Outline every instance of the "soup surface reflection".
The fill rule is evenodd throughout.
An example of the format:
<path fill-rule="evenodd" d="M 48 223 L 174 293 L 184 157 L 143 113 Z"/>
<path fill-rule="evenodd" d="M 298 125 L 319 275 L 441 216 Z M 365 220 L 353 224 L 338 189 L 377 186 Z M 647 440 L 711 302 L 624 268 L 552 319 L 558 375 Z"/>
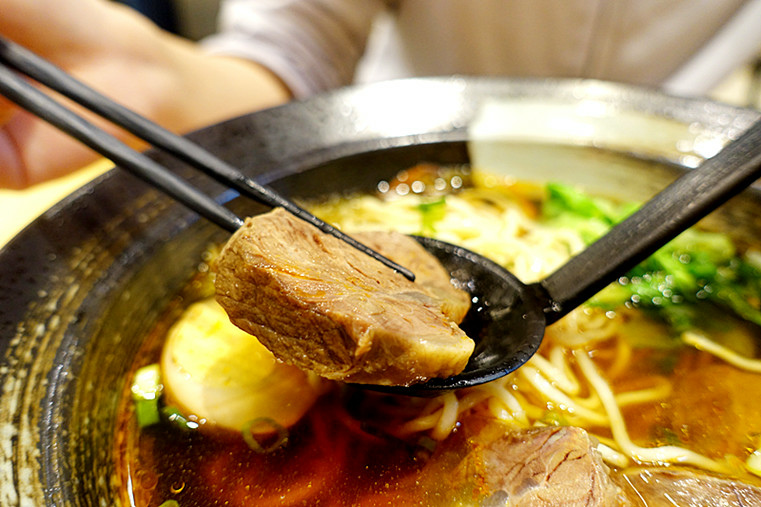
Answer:
<path fill-rule="evenodd" d="M 523 367 L 499 381 L 431 399 L 417 399 L 380 394 L 320 379 L 277 362 L 248 337 L 239 335 L 211 299 L 213 248 L 187 291 L 179 297 L 145 343 L 132 371 L 153 373 L 153 388 L 143 389 L 137 380 L 125 389 L 117 441 L 125 504 L 144 505 L 498 505 L 542 496 L 563 503 L 634 504 L 667 495 L 700 498 L 703 486 L 709 498 L 726 490 L 747 499 L 761 498 L 757 475 L 761 474 L 761 360 L 757 359 L 761 316 L 761 254 L 755 245 L 735 242 L 719 232 L 690 230 L 549 329 L 539 353 Z M 306 204 L 317 215 L 347 231 L 390 230 L 430 236 L 461 245 L 494 259 L 527 283 L 541 279 L 637 207 L 587 195 L 577 189 L 554 184 L 544 187 L 504 181 L 464 169 L 421 165 L 400 173 L 394 181 L 380 182 L 376 194 L 334 198 Z M 576 427 L 591 435 L 589 453 L 606 482 L 606 498 L 593 493 L 570 499 L 549 476 L 519 485 L 506 483 L 513 472 L 495 451 L 506 435 L 534 438 L 536 428 Z M 642 484 L 665 468 L 671 475 L 656 490 Z M 531 455 L 526 461 L 557 458 Z"/>

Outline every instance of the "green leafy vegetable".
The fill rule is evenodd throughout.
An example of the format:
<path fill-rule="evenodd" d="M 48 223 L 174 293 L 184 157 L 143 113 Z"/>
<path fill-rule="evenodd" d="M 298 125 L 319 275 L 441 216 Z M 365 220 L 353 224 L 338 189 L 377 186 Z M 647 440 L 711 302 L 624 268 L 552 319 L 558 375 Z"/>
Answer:
<path fill-rule="evenodd" d="M 443 219 L 446 213 L 446 202 L 445 197 L 442 197 L 434 201 L 422 203 L 418 205 L 418 208 L 421 213 L 421 229 L 422 227 L 421 235 L 434 234 L 436 231 L 435 227 L 437 222 Z"/>
<path fill-rule="evenodd" d="M 542 212 L 544 219 L 553 226 L 570 228 L 579 232 L 586 243 L 591 243 L 604 234 L 613 225 L 623 219 L 635 210 L 636 204 L 615 205 L 612 201 L 590 196 L 571 186 L 555 183 L 549 183 L 546 188 L 547 198 L 543 203 Z"/>
<path fill-rule="evenodd" d="M 589 303 L 611 309 L 624 304 L 647 310 L 668 323 L 678 332 L 694 327 L 699 323 L 704 324 L 701 306 L 708 303 L 730 310 L 740 318 L 761 325 L 761 253 L 749 252 L 743 257 L 739 256 L 730 238 L 723 234 L 690 228 L 593 298 Z M 611 201 L 589 196 L 570 186 L 554 183 L 547 186 L 547 198 L 543 205 L 542 212 L 548 224 L 575 229 L 588 245 L 636 209 L 634 204 L 616 205 Z"/>

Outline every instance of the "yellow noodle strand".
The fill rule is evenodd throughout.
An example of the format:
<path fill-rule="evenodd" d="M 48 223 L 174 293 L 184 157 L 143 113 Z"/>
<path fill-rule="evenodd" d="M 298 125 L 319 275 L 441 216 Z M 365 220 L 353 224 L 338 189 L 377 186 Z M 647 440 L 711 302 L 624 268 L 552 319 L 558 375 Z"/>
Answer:
<path fill-rule="evenodd" d="M 698 349 L 709 353 L 740 369 L 756 373 L 761 373 L 761 360 L 747 358 L 709 339 L 700 333 L 692 331 L 688 331 L 682 334 L 682 338 L 684 342 Z"/>
<path fill-rule="evenodd" d="M 432 430 L 431 437 L 436 440 L 443 440 L 452 432 L 457 422 L 459 410 L 459 403 L 457 397 L 453 392 L 449 392 L 441 397 L 444 403 L 442 408 L 440 411 L 440 416 L 437 423 Z"/>
<path fill-rule="evenodd" d="M 541 419 L 545 416 L 546 412 L 546 408 L 539 407 L 532 403 L 524 396 L 519 392 L 511 392 L 512 396 L 517 400 L 526 416 L 527 421 L 536 421 Z"/>
<path fill-rule="evenodd" d="M 628 466 L 630 462 L 628 457 L 624 454 L 601 442 L 597 444 L 597 449 L 600 453 L 604 461 L 607 463 L 620 468 L 624 468 Z"/>
<path fill-rule="evenodd" d="M 580 386 L 576 379 L 571 377 L 566 374 L 567 370 L 564 368 L 559 368 L 547 359 L 537 353 L 529 360 L 528 364 L 534 367 L 541 372 L 543 376 L 550 380 L 550 382 L 563 392 L 571 396 L 579 395 Z"/>
<path fill-rule="evenodd" d="M 618 406 L 621 407 L 651 402 L 664 399 L 670 395 L 672 391 L 671 383 L 666 379 L 662 377 L 655 377 L 657 384 L 650 388 L 624 392 L 615 395 L 615 400 Z"/>
<path fill-rule="evenodd" d="M 518 424 L 524 427 L 528 427 L 528 418 L 524 409 L 518 399 L 505 387 L 504 382 L 497 381 L 479 387 L 490 396 L 490 403 L 499 403 L 500 407 L 494 406 L 490 406 L 491 411 L 500 414 L 500 419 L 514 421 Z"/>
<path fill-rule="evenodd" d="M 553 345 L 548 355 L 550 362 L 557 368 L 563 372 L 563 376 L 572 388 L 568 390 L 568 394 L 575 395 L 579 393 L 581 388 L 578 379 L 571 369 L 568 359 L 565 348 L 558 345 Z"/>
<path fill-rule="evenodd" d="M 556 388 L 540 374 L 540 372 L 531 366 L 525 365 L 518 370 L 521 376 L 548 399 L 554 403 L 560 409 L 575 415 L 585 420 L 594 425 L 608 425 L 608 419 L 605 414 L 591 410 L 578 404 L 571 398 L 566 395 Z"/>
<path fill-rule="evenodd" d="M 616 354 L 613 362 L 606 372 L 609 379 L 613 379 L 617 378 L 625 371 L 629 364 L 633 350 L 627 340 L 619 339 L 616 342 L 616 348 L 615 350 Z"/>
<path fill-rule="evenodd" d="M 651 448 L 646 448 L 635 445 L 630 438 L 621 413 L 611 389 L 607 382 L 600 375 L 591 359 L 585 353 L 580 353 L 575 357 L 583 373 L 598 393 L 608 415 L 611 430 L 615 440 L 622 452 L 640 463 L 648 462 L 657 464 L 674 463 L 694 465 L 710 471 L 726 473 L 728 468 L 723 464 L 710 459 L 693 451 L 677 446 L 663 446 Z"/>

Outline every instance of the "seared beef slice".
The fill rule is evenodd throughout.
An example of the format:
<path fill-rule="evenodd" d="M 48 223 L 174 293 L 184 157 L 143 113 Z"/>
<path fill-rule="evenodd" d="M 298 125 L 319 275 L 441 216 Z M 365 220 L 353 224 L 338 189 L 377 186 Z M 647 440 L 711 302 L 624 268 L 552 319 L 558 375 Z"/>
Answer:
<path fill-rule="evenodd" d="M 375 260 L 279 208 L 269 213 L 246 219 L 245 225 L 234 234 L 221 252 L 216 264 L 216 297 L 235 325 L 255 336 L 282 361 L 313 371 L 327 378 L 354 382 L 390 385 L 406 385 L 434 377 L 447 377 L 463 370 L 475 344 L 444 314 L 445 310 L 456 316 L 462 313 L 457 303 L 442 299 L 440 289 L 435 294 L 425 288 L 424 283 L 413 283 Z M 385 252 L 390 257 L 412 250 L 429 256 L 413 239 L 393 234 L 394 252 Z M 461 301 L 466 295 L 453 288 L 454 299 Z M 443 268 L 437 276 L 449 278 Z"/>

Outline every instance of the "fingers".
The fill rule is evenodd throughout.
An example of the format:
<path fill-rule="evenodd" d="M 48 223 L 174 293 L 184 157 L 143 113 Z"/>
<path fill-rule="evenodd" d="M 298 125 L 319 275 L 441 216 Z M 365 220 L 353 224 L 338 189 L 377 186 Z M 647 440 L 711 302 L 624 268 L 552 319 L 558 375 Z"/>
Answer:
<path fill-rule="evenodd" d="M 99 156 L 59 131 L 24 112 L 18 112 L 0 130 L 0 187 L 18 189 L 67 174 L 96 160 Z"/>
<path fill-rule="evenodd" d="M 84 82 L 123 103 L 151 117 L 162 100 L 152 95 L 151 90 L 161 90 L 161 78 L 154 75 L 164 71 L 150 72 L 155 67 L 164 67 L 152 63 L 150 55 L 158 51 L 153 42 L 154 27 L 132 10 L 101 0 L 1 0 L 3 4 L 0 20 L 0 34 L 10 38 L 60 67 Z M 98 155 L 49 125 L 27 113 L 0 97 L 0 187 L 21 188 L 68 173 L 95 160 Z M 128 139 L 124 132 L 111 128 L 122 139 Z M 138 83 L 151 82 L 151 87 L 141 87 Z M 73 108 L 81 114 L 81 108 Z"/>
<path fill-rule="evenodd" d="M 104 22 L 104 13 L 109 12 L 104 0 L 2 0 L 2 14 L 0 18 L 0 33 L 71 72 L 92 58 L 97 49 L 107 45 L 103 40 L 108 24 Z M 96 155 L 48 125 L 17 108 L 4 98 L 0 97 L 0 187 L 22 188 L 41 181 L 59 176 L 95 159 Z"/>
<path fill-rule="evenodd" d="M 279 79 L 267 69 L 252 62 L 208 55 L 192 43 L 161 31 L 133 10 L 104 0 L 0 0 L 3 5 L 0 17 L 0 33 L 15 33 L 18 42 L 48 59 L 79 79 L 125 106 L 176 132 L 184 132 L 234 116 L 284 102 L 289 99 L 288 91 Z M 89 163 L 98 156 L 48 125 L 24 112 L 0 102 L 0 186 L 19 188 L 61 175 Z M 40 22 L 31 36 L 21 28 L 25 15 Z M 137 142 L 122 131 L 112 127 L 110 131 L 134 146 Z M 72 6 L 78 6 L 77 16 L 72 17 Z M 46 12 L 40 5 L 50 7 Z"/>

